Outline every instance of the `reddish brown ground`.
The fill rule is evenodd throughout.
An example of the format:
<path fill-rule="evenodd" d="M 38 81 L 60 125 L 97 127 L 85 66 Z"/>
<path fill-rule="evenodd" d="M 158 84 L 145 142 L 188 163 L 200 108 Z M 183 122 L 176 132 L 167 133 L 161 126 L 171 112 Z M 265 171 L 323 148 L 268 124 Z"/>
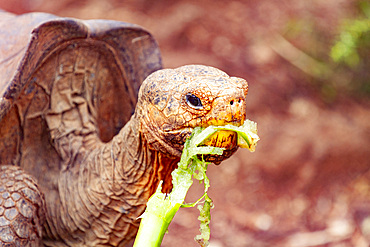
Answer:
<path fill-rule="evenodd" d="M 242 150 L 218 167 L 214 166 L 209 169 L 211 184 L 210 194 L 216 207 L 212 210 L 211 235 L 211 247 L 232 246 L 329 246 L 348 246 L 368 247 L 370 240 L 370 100 L 365 98 L 360 100 L 339 95 L 334 103 L 324 104 L 318 89 L 314 86 L 312 78 L 277 54 L 292 55 L 291 61 L 298 60 L 292 48 L 285 49 L 279 34 L 290 36 L 295 46 L 315 49 L 312 39 L 332 44 L 337 25 L 341 19 L 355 15 L 354 4 L 351 0 L 284 1 L 224 1 L 210 0 L 176 1 L 150 0 L 127 1 L 109 0 L 74 1 L 70 0 L 46 1 L 0 0 L 0 7 L 19 13 L 35 11 L 49 12 L 57 15 L 86 19 L 99 18 L 119 20 L 138 24 L 149 30 L 157 39 L 161 48 L 165 67 L 175 67 L 185 64 L 206 64 L 220 68 L 230 74 L 248 79 L 250 88 L 248 117 L 258 123 L 261 140 L 254 154 Z M 192 239 L 198 232 L 197 209 L 181 209 L 175 218 L 163 242 L 163 246 L 198 246 Z M 197 197 L 195 188 L 189 196 L 189 201 Z"/>

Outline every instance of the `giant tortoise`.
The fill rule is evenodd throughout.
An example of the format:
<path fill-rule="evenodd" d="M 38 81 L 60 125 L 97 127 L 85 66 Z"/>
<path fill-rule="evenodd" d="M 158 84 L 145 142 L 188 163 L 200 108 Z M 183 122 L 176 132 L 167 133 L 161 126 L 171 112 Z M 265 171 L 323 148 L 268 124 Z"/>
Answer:
<path fill-rule="evenodd" d="M 241 126 L 246 116 L 246 98 L 248 86 L 245 80 L 233 77 L 215 68 L 199 65 L 189 65 L 174 69 L 163 69 L 158 45 L 149 32 L 136 25 L 108 20 L 91 20 L 85 21 L 39 13 L 31 13 L 17 16 L 4 12 L 0 13 L 0 246 L 127 246 L 135 236 L 139 223 L 138 217 L 143 213 L 147 200 L 163 179 L 163 192 L 171 191 L 171 172 L 178 163 L 184 143 L 194 127 L 200 126 L 232 124 Z M 216 165 L 236 151 L 237 147 L 235 139 L 226 145 L 227 149 L 224 156 L 208 156 Z"/>

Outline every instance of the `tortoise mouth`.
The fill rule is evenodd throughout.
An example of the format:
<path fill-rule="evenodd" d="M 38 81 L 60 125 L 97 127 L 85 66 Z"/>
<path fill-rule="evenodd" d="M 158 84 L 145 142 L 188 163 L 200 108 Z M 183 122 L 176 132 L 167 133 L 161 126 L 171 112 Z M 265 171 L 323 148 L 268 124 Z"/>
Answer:
<path fill-rule="evenodd" d="M 211 146 L 216 147 L 223 148 L 226 150 L 231 150 L 235 149 L 238 145 L 237 138 L 238 140 L 238 135 L 236 132 L 229 130 L 218 130 L 212 135 L 204 141 L 203 142 L 202 144 L 206 146 Z M 244 118 L 240 119 L 240 118 L 236 119 L 233 119 L 233 121 L 217 120 L 217 122 L 213 121 L 214 120 L 213 118 L 210 122 L 209 120 L 204 126 L 201 127 L 207 127 L 211 125 L 217 126 L 232 125 L 237 126 L 241 126 L 244 122 Z"/>
<path fill-rule="evenodd" d="M 237 139 L 238 137 L 236 132 L 228 130 L 219 130 L 203 142 L 202 145 L 207 146 L 211 146 L 220 148 L 224 148 L 223 154 L 221 155 L 203 155 L 203 159 L 208 162 L 211 162 L 217 165 L 221 163 L 224 160 L 230 157 L 238 148 Z"/>
<path fill-rule="evenodd" d="M 233 131 L 227 130 L 218 130 L 218 131 L 208 138 L 202 143 L 203 145 L 216 147 L 223 148 L 227 150 L 235 148 L 236 145 L 237 147 L 237 133 Z"/>
<path fill-rule="evenodd" d="M 230 157 L 238 148 L 238 135 L 236 132 L 229 130 L 218 130 L 213 134 L 201 143 L 200 146 L 208 146 L 222 148 L 224 149 L 222 155 L 202 155 L 204 160 L 208 162 L 212 162 L 218 165 L 222 161 Z M 183 150 L 183 146 L 186 139 L 190 137 L 194 127 L 189 126 L 177 130 L 165 131 L 166 141 L 171 143 L 171 145 L 178 153 L 180 157 Z M 232 125 L 240 126 L 243 121 L 230 123 L 230 122 L 214 125 L 216 126 L 220 126 L 229 124 Z M 210 124 L 207 125 L 202 127 L 208 127 Z M 201 160 L 202 158 L 200 155 L 199 157 Z"/>

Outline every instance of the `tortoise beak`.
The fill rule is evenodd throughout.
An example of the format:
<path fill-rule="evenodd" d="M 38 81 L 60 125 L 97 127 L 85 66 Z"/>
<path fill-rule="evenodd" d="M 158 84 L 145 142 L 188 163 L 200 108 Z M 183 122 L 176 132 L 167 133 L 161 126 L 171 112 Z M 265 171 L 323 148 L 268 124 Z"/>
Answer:
<path fill-rule="evenodd" d="M 229 150 L 235 148 L 237 145 L 237 133 L 233 131 L 227 130 L 219 130 L 206 140 L 202 143 L 207 146 L 211 146 L 215 147 L 224 148 L 227 150 Z"/>
<path fill-rule="evenodd" d="M 218 165 L 224 160 L 230 157 L 238 148 L 237 139 L 238 137 L 236 132 L 227 130 L 219 130 L 206 140 L 202 144 L 206 146 L 211 146 L 215 147 L 224 148 L 223 154 L 221 155 L 203 155 L 204 160 L 208 162 L 211 162 L 217 165 Z"/>
<path fill-rule="evenodd" d="M 243 124 L 246 117 L 246 110 L 245 99 L 240 96 L 238 97 L 221 97 L 215 100 L 214 111 L 205 123 L 203 127 L 206 127 L 210 125 L 221 126 L 229 124 L 232 125 L 239 126 Z M 230 157 L 238 148 L 238 136 L 236 132 L 228 130 L 219 130 L 206 140 L 203 143 L 203 145 L 224 148 L 223 155 L 204 155 L 203 157 L 206 161 L 215 163 L 217 166 L 222 161 Z"/>
<path fill-rule="evenodd" d="M 238 148 L 237 139 L 238 137 L 236 132 L 227 130 L 220 130 L 215 133 L 203 143 L 203 145 L 224 148 L 223 154 L 221 155 L 203 155 L 204 160 L 208 162 L 211 162 L 217 165 L 218 165 L 224 160 L 230 157 Z"/>

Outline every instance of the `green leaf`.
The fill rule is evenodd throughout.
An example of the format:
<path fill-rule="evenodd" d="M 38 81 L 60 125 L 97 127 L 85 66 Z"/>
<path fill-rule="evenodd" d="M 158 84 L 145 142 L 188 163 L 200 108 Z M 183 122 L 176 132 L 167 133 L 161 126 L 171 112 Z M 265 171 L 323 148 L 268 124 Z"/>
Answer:
<path fill-rule="evenodd" d="M 135 240 L 134 247 L 156 247 L 160 246 L 164 235 L 175 214 L 180 207 L 193 207 L 199 203 L 204 198 L 203 206 L 199 204 L 200 215 L 198 218 L 200 221 L 200 235 L 195 236 L 195 240 L 202 246 L 208 246 L 210 237 L 210 228 L 209 226 L 211 217 L 210 210 L 213 206 L 212 201 L 207 192 L 210 186 L 210 182 L 206 174 L 209 163 L 203 160 L 198 158 L 198 155 L 207 154 L 218 155 L 222 155 L 223 151 L 222 148 L 206 146 L 198 146 L 219 130 L 230 130 L 238 133 L 238 140 L 241 140 L 240 146 L 245 147 L 253 152 L 257 141 L 259 140 L 256 123 L 247 119 L 241 127 L 231 125 L 221 126 L 210 126 L 206 128 L 195 127 L 190 138 L 186 140 L 180 161 L 177 168 L 171 173 L 173 188 L 170 194 L 166 195 L 161 192 L 161 183 L 155 193 L 149 198 L 145 212 L 140 218 L 142 218 L 137 236 Z M 193 178 L 204 184 L 204 195 L 194 203 L 190 204 L 184 203 L 186 195 L 193 182 Z"/>

